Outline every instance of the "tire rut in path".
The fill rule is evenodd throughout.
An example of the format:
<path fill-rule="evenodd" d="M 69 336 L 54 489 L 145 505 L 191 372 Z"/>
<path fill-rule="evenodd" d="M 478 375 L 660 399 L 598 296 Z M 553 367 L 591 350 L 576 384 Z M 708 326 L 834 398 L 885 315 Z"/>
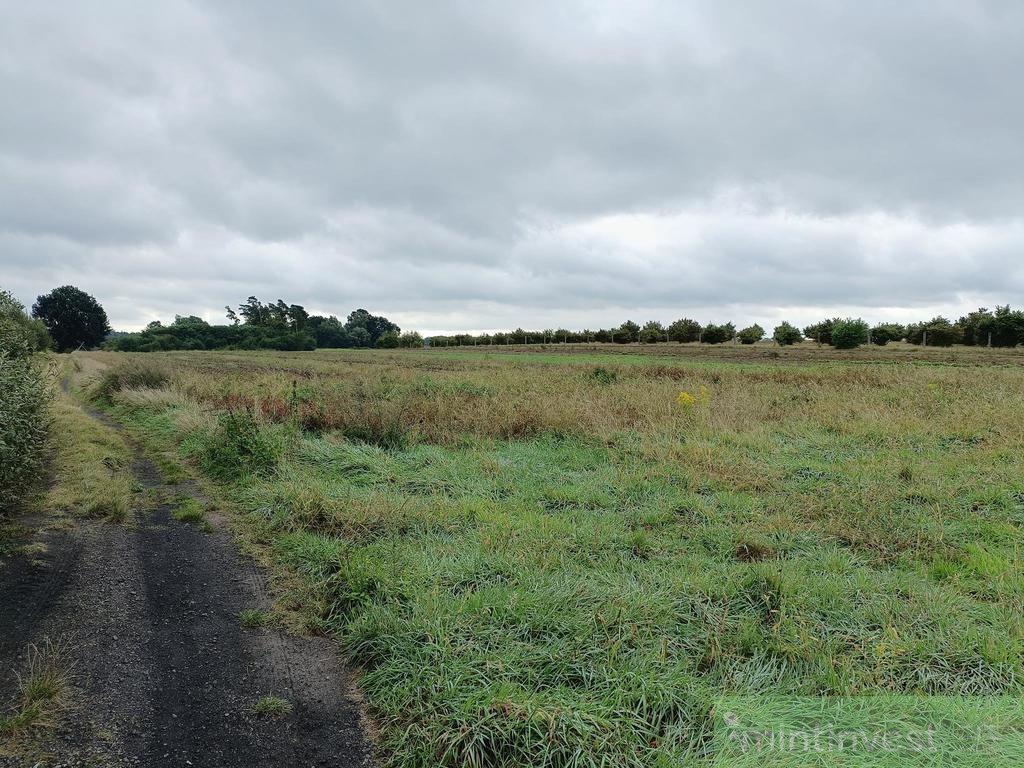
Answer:
<path fill-rule="evenodd" d="M 13 639 L 0 645 L 4 666 L 13 669 L 26 643 L 60 635 L 73 637 L 79 704 L 54 739 L 54 766 L 86 765 L 99 754 L 111 764 L 153 766 L 367 766 L 369 749 L 352 683 L 330 640 L 298 638 L 270 628 L 243 629 L 237 615 L 244 609 L 270 607 L 263 574 L 250 560 L 239 555 L 229 535 L 219 527 L 208 533 L 173 518 L 169 502 L 149 510 L 137 509 L 137 527 L 129 528 L 93 521 L 80 521 L 71 532 L 48 535 L 49 557 L 59 568 L 44 568 L 41 576 L 17 559 L 0 569 L 0 589 L 11 589 L 0 608 L 0 628 Z M 190 483 L 166 487 L 154 465 L 126 435 L 134 453 L 132 471 L 140 486 L 166 496 L 202 497 Z M 267 694 L 290 701 L 293 711 L 279 719 L 263 719 L 252 713 L 253 704 Z M 111 427 L 124 431 L 106 416 L 86 407 L 86 412 Z"/>

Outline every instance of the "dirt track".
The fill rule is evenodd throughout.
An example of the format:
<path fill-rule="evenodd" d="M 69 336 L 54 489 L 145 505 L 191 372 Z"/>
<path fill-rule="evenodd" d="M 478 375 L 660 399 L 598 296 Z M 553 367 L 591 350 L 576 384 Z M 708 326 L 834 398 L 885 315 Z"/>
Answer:
<path fill-rule="evenodd" d="M 136 512 L 137 525 L 130 527 L 95 521 L 76 521 L 66 530 L 48 530 L 33 538 L 47 545 L 43 555 L 19 555 L 0 566 L 0 697 L 10 701 L 28 642 L 67 637 L 75 668 L 72 707 L 62 718 L 42 766 L 345 766 L 368 765 L 368 749 L 351 683 L 329 640 L 296 638 L 273 628 L 243 629 L 237 615 L 244 609 L 269 607 L 263 574 L 237 552 L 229 536 L 217 526 L 210 533 L 172 518 L 170 503 Z M 165 492 L 164 497 L 199 494 L 188 483 L 166 488 L 156 468 L 135 445 L 132 472 L 142 488 Z M 291 701 L 293 712 L 279 719 L 259 718 L 251 707 L 266 694 Z M 111 424 L 102 414 L 91 415 Z"/>

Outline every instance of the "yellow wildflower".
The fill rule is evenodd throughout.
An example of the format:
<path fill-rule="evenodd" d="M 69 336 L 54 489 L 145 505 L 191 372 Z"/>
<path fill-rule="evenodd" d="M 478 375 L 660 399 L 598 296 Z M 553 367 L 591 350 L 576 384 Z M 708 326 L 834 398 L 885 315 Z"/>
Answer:
<path fill-rule="evenodd" d="M 677 397 L 677 403 L 682 406 L 687 410 L 693 408 L 697 401 L 697 400 L 691 393 L 684 391 L 680 391 Z"/>

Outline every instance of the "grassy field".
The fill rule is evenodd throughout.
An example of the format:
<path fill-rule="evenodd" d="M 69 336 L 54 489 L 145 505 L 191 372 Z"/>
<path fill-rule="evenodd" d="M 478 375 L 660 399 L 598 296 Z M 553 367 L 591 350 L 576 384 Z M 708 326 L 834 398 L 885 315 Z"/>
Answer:
<path fill-rule="evenodd" d="M 1024 686 L 1024 595 L 1020 546 L 1024 511 L 1024 359 L 1017 351 L 890 348 L 842 353 L 807 345 L 780 353 L 765 347 L 580 349 L 546 349 L 267 353 L 88 354 L 80 368 L 91 376 L 90 393 L 170 464 L 179 457 L 206 475 L 239 534 L 278 573 L 279 619 L 337 636 L 363 673 L 360 684 L 381 731 L 381 760 L 395 766 L 671 766 L 712 764 L 715 703 L 723 696 L 1020 695 Z"/>

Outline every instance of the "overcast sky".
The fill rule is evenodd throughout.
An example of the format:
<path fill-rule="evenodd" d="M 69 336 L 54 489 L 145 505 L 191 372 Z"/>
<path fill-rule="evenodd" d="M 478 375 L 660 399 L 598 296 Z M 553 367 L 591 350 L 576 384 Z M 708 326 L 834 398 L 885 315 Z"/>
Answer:
<path fill-rule="evenodd" d="M 223 323 L 223 305 L 255 295 L 341 315 L 360 305 L 420 331 L 596 326 L 689 316 L 705 321 L 805 322 L 836 313 L 906 321 L 998 303 L 1024 305 L 1024 2 L 958 0 L 808 0 L 804 2 L 381 2 L 31 2 L 0 0 L 0 283 L 30 305 L 37 294 L 69 282 L 97 296 L 119 330 L 187 313 Z"/>

